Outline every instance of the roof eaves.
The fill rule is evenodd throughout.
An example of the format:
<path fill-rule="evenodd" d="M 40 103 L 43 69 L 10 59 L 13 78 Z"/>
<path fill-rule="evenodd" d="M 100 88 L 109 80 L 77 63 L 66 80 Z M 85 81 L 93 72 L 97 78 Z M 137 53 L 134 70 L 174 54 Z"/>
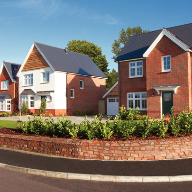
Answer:
<path fill-rule="evenodd" d="M 104 94 L 102 98 L 105 98 L 115 87 L 118 83 L 118 80 L 108 91 Z"/>
<path fill-rule="evenodd" d="M 6 65 L 4 61 L 4 66 L 12 82 L 16 82 L 12 77 L 10 73 L 9 72 L 9 71 L 6 66 Z"/>
<path fill-rule="evenodd" d="M 34 47 L 34 43 L 33 43 L 29 51 L 22 64 L 19 70 L 20 71 L 18 71 L 16 76 L 19 77 L 22 70 L 24 66 L 32 51 Z"/>

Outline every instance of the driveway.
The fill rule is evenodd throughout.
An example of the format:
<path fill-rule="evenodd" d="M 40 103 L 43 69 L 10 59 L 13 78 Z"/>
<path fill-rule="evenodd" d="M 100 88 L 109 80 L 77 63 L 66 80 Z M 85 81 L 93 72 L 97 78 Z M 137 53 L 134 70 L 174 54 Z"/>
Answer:
<path fill-rule="evenodd" d="M 33 119 L 34 117 L 30 115 L 25 115 L 27 116 L 20 116 L 22 117 L 18 116 L 2 117 L 0 117 L 0 120 L 9 120 L 16 121 L 20 120 L 25 121 L 30 119 L 28 118 Z M 67 118 L 73 122 L 71 123 L 80 124 L 85 118 L 85 116 L 66 116 L 65 119 Z M 94 116 L 88 116 L 87 118 L 91 123 L 94 119 Z M 107 119 L 107 115 L 104 115 L 102 119 L 102 123 L 103 122 L 107 121 L 108 117 Z M 57 123 L 57 119 L 59 119 L 57 118 L 62 119 L 62 117 L 52 117 L 55 123 L 56 121 Z M 50 117 L 48 117 L 43 117 L 43 119 L 46 119 Z M 38 115 L 37 118 L 40 118 Z"/>

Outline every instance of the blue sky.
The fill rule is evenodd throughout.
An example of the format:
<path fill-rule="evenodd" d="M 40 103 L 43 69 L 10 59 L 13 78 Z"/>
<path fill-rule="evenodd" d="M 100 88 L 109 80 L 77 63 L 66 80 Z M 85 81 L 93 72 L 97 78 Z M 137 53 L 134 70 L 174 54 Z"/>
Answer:
<path fill-rule="evenodd" d="M 80 1 L 76 0 L 0 0 L 0 64 L 4 59 L 4 61 L 22 64 L 33 42 L 37 42 L 61 48 L 65 48 L 70 40 L 87 40 L 102 48 L 103 53 L 106 57 L 109 63 L 109 70 L 113 68 L 117 70 L 117 64 L 111 59 L 113 55 L 111 51 L 111 46 L 116 38 L 117 39 L 122 28 L 141 26 L 142 29 L 154 31 L 155 30 L 191 23 L 192 21 L 190 14 L 191 14 L 192 1 L 188 0 L 181 1 L 177 0 L 163 0 L 159 1 L 151 0 L 117 0 L 109 0 L 111 1 L 99 0 L 95 1 L 85 0 Z"/>

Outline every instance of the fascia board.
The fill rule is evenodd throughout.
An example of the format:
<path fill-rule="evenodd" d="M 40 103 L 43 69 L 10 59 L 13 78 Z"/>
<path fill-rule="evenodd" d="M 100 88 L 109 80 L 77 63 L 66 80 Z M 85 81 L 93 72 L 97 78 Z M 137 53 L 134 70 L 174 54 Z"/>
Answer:
<path fill-rule="evenodd" d="M 16 76 L 19 77 L 24 66 L 26 62 L 29 57 L 29 56 L 31 53 L 34 47 L 34 43 L 33 43 L 26 57 L 25 58 L 25 59 L 20 68 Z"/>
<path fill-rule="evenodd" d="M 114 89 L 112 88 L 116 88 L 115 87 L 118 83 L 118 81 L 106 92 L 102 98 L 104 98 Z"/>
<path fill-rule="evenodd" d="M 162 38 L 164 36 L 166 36 L 171 40 L 185 51 L 190 51 L 189 47 L 186 45 L 181 41 L 169 32 L 167 30 L 163 29 L 162 31 L 150 46 L 143 55 L 143 57 L 147 57 L 154 48 Z"/>
<path fill-rule="evenodd" d="M 4 65 L 4 60 L 3 62 L 0 69 L 0 73 L 1 75 Z"/>
<path fill-rule="evenodd" d="M 49 66 L 53 71 L 55 71 L 53 67 L 50 63 L 42 52 L 38 47 L 35 42 L 34 44 L 35 46 L 39 52 L 45 60 Z"/>
<path fill-rule="evenodd" d="M 9 72 L 6 67 L 6 65 L 4 65 L 5 68 L 12 82 L 15 82 L 12 78 Z"/>

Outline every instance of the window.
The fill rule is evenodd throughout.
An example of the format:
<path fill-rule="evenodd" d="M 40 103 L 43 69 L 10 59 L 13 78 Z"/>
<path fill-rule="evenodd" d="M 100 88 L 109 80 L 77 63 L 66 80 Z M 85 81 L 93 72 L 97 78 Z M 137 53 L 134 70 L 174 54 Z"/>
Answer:
<path fill-rule="evenodd" d="M 24 101 L 28 106 L 28 96 L 22 96 L 21 99 L 21 107 L 23 103 Z"/>
<path fill-rule="evenodd" d="M 139 62 L 130 62 L 129 65 L 129 77 L 132 77 L 130 78 L 135 77 L 143 77 L 143 68 L 142 61 L 137 61 Z"/>
<path fill-rule="evenodd" d="M 45 83 L 49 82 L 49 72 L 44 72 L 43 74 L 42 72 L 43 80 L 42 82 Z"/>
<path fill-rule="evenodd" d="M 147 108 L 147 93 L 145 92 L 141 92 L 143 93 L 128 93 L 127 98 L 128 102 L 127 106 L 128 110 L 130 108 L 136 109 L 138 106 L 139 110 L 146 110 Z"/>
<path fill-rule="evenodd" d="M 109 102 L 115 102 L 115 99 L 109 99 Z"/>
<path fill-rule="evenodd" d="M 84 89 L 84 81 L 82 80 L 80 80 L 80 89 Z"/>
<path fill-rule="evenodd" d="M 11 109 L 11 100 L 7 100 L 6 103 L 6 111 L 10 111 Z"/>
<path fill-rule="evenodd" d="M 30 96 L 30 107 L 33 108 L 34 106 L 34 97 L 32 96 Z"/>
<path fill-rule="evenodd" d="M 74 98 L 74 89 L 71 89 L 70 92 L 70 98 Z"/>
<path fill-rule="evenodd" d="M 1 84 L 1 90 L 7 90 L 8 88 L 9 81 L 7 79 L 6 81 L 2 81 Z"/>
<path fill-rule="evenodd" d="M 7 100 L 0 100 L 0 111 L 11 111 L 11 100 L 5 99 Z"/>
<path fill-rule="evenodd" d="M 162 71 L 166 72 L 167 71 L 171 71 L 171 56 L 169 55 L 167 56 L 163 56 L 162 59 Z"/>
<path fill-rule="evenodd" d="M 21 101 L 20 105 L 22 106 L 23 102 L 25 102 L 27 104 L 28 108 L 34 108 L 34 96 L 27 95 L 25 96 L 21 96 Z"/>
<path fill-rule="evenodd" d="M 31 75 L 24 75 L 24 84 L 25 86 L 29 85 L 33 85 L 33 74 L 29 74 Z"/>

